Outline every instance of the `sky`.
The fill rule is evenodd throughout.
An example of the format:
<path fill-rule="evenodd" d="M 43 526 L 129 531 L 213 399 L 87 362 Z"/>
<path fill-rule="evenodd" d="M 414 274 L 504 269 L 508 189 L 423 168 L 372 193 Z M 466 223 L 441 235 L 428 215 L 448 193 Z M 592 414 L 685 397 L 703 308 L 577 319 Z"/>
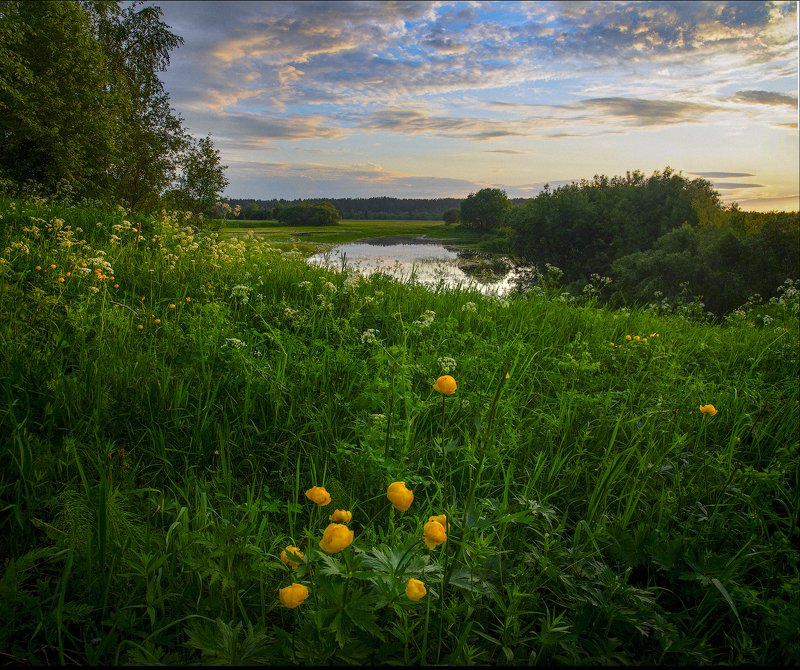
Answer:
<path fill-rule="evenodd" d="M 167 0 L 153 3 L 163 10 L 162 20 L 183 40 L 162 77 L 173 106 L 195 137 L 210 135 L 227 170 L 226 198 L 284 199 L 388 196 L 402 198 L 462 198 L 483 188 L 501 188 L 511 198 L 535 196 L 544 187 L 638 170 L 648 175 L 668 167 L 690 179 L 700 177 L 711 181 L 725 203 L 759 211 L 800 209 L 798 122 L 798 2 L 501 2 L 211 1 Z"/>

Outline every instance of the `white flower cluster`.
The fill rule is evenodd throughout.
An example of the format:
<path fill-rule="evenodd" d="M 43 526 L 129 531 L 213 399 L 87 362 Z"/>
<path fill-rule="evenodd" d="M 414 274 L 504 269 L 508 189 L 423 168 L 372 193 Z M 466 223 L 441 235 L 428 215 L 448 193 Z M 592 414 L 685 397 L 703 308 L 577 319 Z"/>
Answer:
<path fill-rule="evenodd" d="M 456 367 L 456 361 L 451 357 L 444 356 L 446 357 L 438 357 L 437 362 L 443 374 L 449 374 L 455 371 Z"/>
<path fill-rule="evenodd" d="M 423 314 L 420 319 L 413 322 L 415 325 L 419 325 L 424 328 L 428 327 L 432 324 L 435 319 L 436 315 L 435 311 L 431 310 L 426 310 Z"/>
<path fill-rule="evenodd" d="M 471 302 L 466 302 L 462 307 L 462 311 L 470 312 L 475 313 L 477 312 L 477 305 L 473 302 L 469 301 Z"/>
<path fill-rule="evenodd" d="M 240 302 L 242 304 L 248 304 L 250 299 L 250 294 L 252 290 L 250 286 L 244 285 L 236 285 L 232 287 L 230 295 L 230 299 Z"/>
<path fill-rule="evenodd" d="M 376 329 L 368 329 L 361 333 L 361 342 L 364 344 L 375 344 L 378 340 L 377 336 L 380 331 Z"/>
<path fill-rule="evenodd" d="M 238 349 L 242 349 L 246 346 L 244 342 L 237 338 L 226 338 L 222 348 Z"/>

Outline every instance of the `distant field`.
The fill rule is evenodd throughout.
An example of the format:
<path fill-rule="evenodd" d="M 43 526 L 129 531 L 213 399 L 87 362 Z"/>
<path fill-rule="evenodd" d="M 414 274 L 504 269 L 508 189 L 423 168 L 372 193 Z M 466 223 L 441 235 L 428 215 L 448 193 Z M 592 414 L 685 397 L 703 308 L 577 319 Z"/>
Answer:
<path fill-rule="evenodd" d="M 257 221 L 238 220 L 229 222 L 220 232 L 230 235 L 255 234 L 277 244 L 285 244 L 301 242 L 311 244 L 341 244 L 361 239 L 391 236 L 424 236 L 448 241 L 465 247 L 475 245 L 480 239 L 480 235 L 470 231 L 466 231 L 456 226 L 447 226 L 442 221 L 370 220 L 343 220 L 335 226 L 284 226 L 274 221 Z"/>

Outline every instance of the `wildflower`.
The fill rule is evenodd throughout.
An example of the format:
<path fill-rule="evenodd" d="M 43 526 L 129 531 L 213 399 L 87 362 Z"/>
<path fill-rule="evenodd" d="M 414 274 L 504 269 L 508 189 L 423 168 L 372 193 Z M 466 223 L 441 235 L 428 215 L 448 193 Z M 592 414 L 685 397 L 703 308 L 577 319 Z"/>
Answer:
<path fill-rule="evenodd" d="M 292 545 L 288 545 L 285 550 L 281 551 L 280 557 L 282 562 L 292 568 L 297 568 L 300 564 L 300 562 L 292 560 L 290 556 L 294 558 L 304 559 L 304 554 L 300 551 L 298 547 Z"/>
<path fill-rule="evenodd" d="M 142 329 L 143 331 L 143 326 L 142 324 L 138 324 L 137 326 L 137 330 L 141 331 Z"/>
<path fill-rule="evenodd" d="M 368 329 L 361 333 L 361 342 L 364 344 L 375 344 L 378 340 L 377 335 L 380 331 L 376 329 Z"/>
<path fill-rule="evenodd" d="M 144 301 L 145 300 L 145 296 L 143 295 L 141 296 L 140 297 L 140 301 Z"/>
<path fill-rule="evenodd" d="M 90 286 L 92 287 L 89 287 L 89 291 L 95 294 L 96 294 L 99 292 L 99 288 L 94 286 Z"/>
<path fill-rule="evenodd" d="M 60 283 L 64 283 L 65 281 L 66 280 L 62 277 L 59 277 L 58 282 Z"/>
<path fill-rule="evenodd" d="M 397 511 L 403 512 L 407 511 L 413 502 L 414 496 L 413 492 L 405 486 L 405 481 L 397 481 L 389 485 L 387 489 L 387 496 Z"/>
<path fill-rule="evenodd" d="M 35 266 L 35 270 L 39 271 L 41 270 L 41 266 L 40 265 L 36 265 L 38 266 Z"/>
<path fill-rule="evenodd" d="M 115 288 L 119 288 L 119 284 L 115 284 L 114 283 L 113 288 L 117 289 Z"/>
<path fill-rule="evenodd" d="M 424 597 L 426 595 L 427 591 L 423 582 L 414 578 L 408 580 L 405 591 L 407 596 L 410 600 L 417 601 Z"/>
<path fill-rule="evenodd" d="M 615 346 L 614 342 L 610 342 L 610 347 L 612 348 L 616 347 Z"/>
<path fill-rule="evenodd" d="M 352 543 L 354 536 L 354 532 L 341 523 L 331 523 L 326 527 L 319 545 L 322 550 L 329 554 L 336 553 L 343 550 Z"/>
<path fill-rule="evenodd" d="M 307 497 L 318 505 L 325 506 L 331 502 L 331 496 L 324 487 L 314 486 L 305 492 L 306 497 Z"/>
<path fill-rule="evenodd" d="M 444 525 L 433 517 L 429 521 L 424 524 L 423 533 L 424 542 L 427 547 L 432 550 L 436 548 L 447 540 L 447 536 Z"/>
<path fill-rule="evenodd" d="M 191 302 L 191 298 L 187 296 L 185 299 L 186 304 L 187 303 Z"/>
<path fill-rule="evenodd" d="M 632 340 L 632 336 L 628 335 L 625 336 L 626 341 L 630 341 Z"/>
<path fill-rule="evenodd" d="M 168 306 L 171 310 L 176 308 L 176 305 L 174 303 L 170 303 Z"/>
<path fill-rule="evenodd" d="M 642 340 L 641 339 L 639 335 L 635 335 L 633 339 L 638 342 L 638 341 Z"/>
<path fill-rule="evenodd" d="M 449 375 L 444 375 L 439 377 L 433 387 L 433 389 L 445 395 L 451 395 L 457 390 L 457 384 L 455 379 Z"/>
<path fill-rule="evenodd" d="M 53 269 L 55 269 L 57 267 L 56 264 L 50 264 L 50 268 Z"/>
<path fill-rule="evenodd" d="M 343 523 L 349 523 L 352 519 L 352 513 L 349 511 L 336 509 L 329 519 L 331 521 Z"/>
<path fill-rule="evenodd" d="M 477 307 L 475 303 L 473 302 L 466 302 L 462 307 L 462 311 L 473 312 L 473 313 L 477 312 Z"/>
<path fill-rule="evenodd" d="M 447 356 L 437 358 L 438 364 L 444 374 L 448 374 L 452 372 L 456 369 L 456 362 L 454 358 Z"/>
<path fill-rule="evenodd" d="M 156 318 L 154 321 L 155 324 L 158 325 L 162 322 L 161 321 L 159 318 Z"/>
<path fill-rule="evenodd" d="M 699 407 L 700 412 L 709 416 L 717 415 L 718 411 L 713 404 L 702 405 L 702 403 Z"/>
<path fill-rule="evenodd" d="M 66 275 L 66 277 L 70 277 L 71 276 L 71 272 L 67 272 Z"/>
<path fill-rule="evenodd" d="M 298 583 L 294 583 L 289 586 L 283 588 L 279 590 L 279 598 L 284 607 L 291 609 L 295 608 L 304 602 L 307 598 L 309 594 L 308 588 L 304 585 Z"/>
<path fill-rule="evenodd" d="M 435 521 L 441 524 L 446 529 L 450 526 L 447 522 L 447 518 L 445 514 L 439 515 L 433 515 L 429 517 L 428 521 Z"/>

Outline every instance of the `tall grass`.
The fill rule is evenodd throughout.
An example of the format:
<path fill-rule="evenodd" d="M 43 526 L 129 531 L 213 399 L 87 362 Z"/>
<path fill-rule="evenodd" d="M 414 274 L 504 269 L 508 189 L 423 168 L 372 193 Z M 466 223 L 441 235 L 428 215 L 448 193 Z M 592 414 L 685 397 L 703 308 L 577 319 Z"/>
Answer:
<path fill-rule="evenodd" d="M 746 307 L 718 326 L 638 309 L 613 311 L 562 300 L 555 289 L 496 298 L 456 289 L 429 290 L 378 274 L 368 277 L 307 266 L 301 254 L 262 240 L 196 233 L 175 213 L 134 220 L 124 212 L 0 198 L 0 408 L 2 557 L 0 651 L 9 662 L 39 664 L 670 664 L 794 664 L 800 661 L 798 551 L 798 292 L 791 281 L 771 304 Z M 353 542 L 341 551 L 323 552 L 318 543 L 335 509 L 352 511 Z M 447 514 L 447 540 L 431 550 L 422 541 L 426 521 Z M 406 512 L 397 511 L 387 498 L 387 485 L 403 480 L 415 498 Z M 308 587 L 308 597 L 296 609 L 283 606 L 278 591 L 294 582 Z M 457 378 L 457 392 L 445 398 L 431 387 L 444 372 Z M 304 495 L 313 485 L 326 487 L 332 503 L 320 507 Z M 412 601 L 404 589 L 411 578 L 424 582 L 426 596 Z M 279 557 L 290 544 L 304 554 L 294 570 Z M 699 405 L 714 404 L 717 415 L 701 414 Z"/>

